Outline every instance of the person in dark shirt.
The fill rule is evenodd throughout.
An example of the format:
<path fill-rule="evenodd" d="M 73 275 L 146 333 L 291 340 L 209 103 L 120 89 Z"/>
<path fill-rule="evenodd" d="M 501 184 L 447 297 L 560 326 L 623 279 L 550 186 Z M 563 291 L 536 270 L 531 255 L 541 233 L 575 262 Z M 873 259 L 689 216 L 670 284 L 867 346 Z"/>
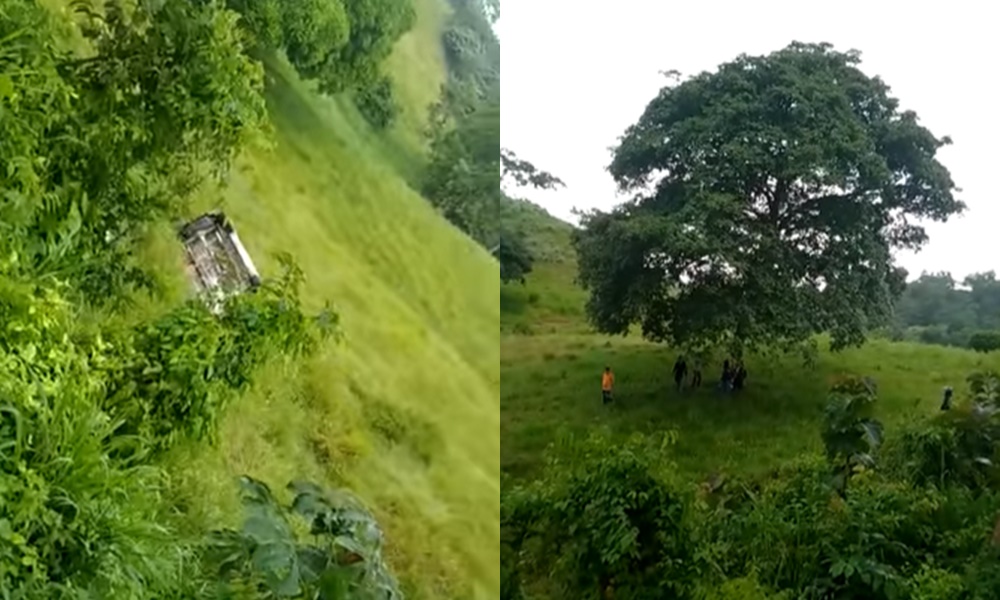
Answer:
<path fill-rule="evenodd" d="M 732 383 L 733 373 L 730 367 L 730 361 L 726 359 L 723 364 L 723 368 L 720 383 L 720 387 L 721 391 L 726 392 L 730 391 Z"/>
<path fill-rule="evenodd" d="M 741 362 L 735 369 L 735 373 L 733 379 L 733 389 L 737 391 L 742 390 L 744 386 L 747 375 L 747 371 Z"/>
<path fill-rule="evenodd" d="M 943 398 L 941 408 L 942 411 L 950 410 L 953 393 L 952 387 L 948 386 L 943 389 Z"/>
<path fill-rule="evenodd" d="M 676 361 L 673 368 L 673 372 L 675 384 L 677 391 L 680 391 L 687 372 L 687 365 L 683 356 L 679 356 Z"/>

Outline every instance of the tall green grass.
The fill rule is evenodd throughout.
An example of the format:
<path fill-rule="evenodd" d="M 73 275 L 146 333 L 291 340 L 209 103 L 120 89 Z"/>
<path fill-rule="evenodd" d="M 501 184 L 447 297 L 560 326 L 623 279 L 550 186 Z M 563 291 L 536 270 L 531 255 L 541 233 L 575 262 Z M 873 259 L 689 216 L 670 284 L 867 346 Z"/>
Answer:
<path fill-rule="evenodd" d="M 611 337 L 594 334 L 586 324 L 583 308 L 587 295 L 574 284 L 575 266 L 566 225 L 534 211 L 528 224 L 535 245 L 545 248 L 555 259 L 538 262 L 524 285 L 511 284 L 501 287 L 501 465 L 506 476 L 528 478 L 538 475 L 545 448 L 565 432 L 578 433 L 604 426 L 623 438 L 633 432 L 651 433 L 672 428 L 678 432 L 678 465 L 688 476 L 698 478 L 715 472 L 756 473 L 768 471 L 797 456 L 821 452 L 820 427 L 823 406 L 830 383 L 838 376 L 853 374 L 873 377 L 879 387 L 878 415 L 890 429 L 904 421 L 929 415 L 939 409 L 943 386 L 952 385 L 959 397 L 966 391 L 965 377 L 977 369 L 1000 367 L 1000 357 L 951 348 L 874 339 L 863 347 L 834 354 L 823 350 L 815 367 L 805 367 L 799 355 L 751 356 L 746 362 L 749 375 L 746 390 L 736 396 L 716 393 L 723 355 L 705 367 L 702 390 L 675 392 L 671 370 L 677 351 L 644 341 L 639 336 Z M 601 405 L 600 374 L 606 364 L 617 372 L 616 401 L 612 406 Z"/>
<path fill-rule="evenodd" d="M 341 316 L 344 338 L 304 364 L 274 363 L 260 376 L 261 383 L 236 402 L 224 420 L 218 446 L 187 442 L 167 457 L 179 527 L 193 531 L 236 525 L 241 517 L 235 478 L 244 473 L 280 489 L 293 478 L 350 488 L 371 508 L 385 530 L 387 558 L 409 598 L 496 598 L 499 588 L 499 373 L 497 264 L 484 250 L 447 224 L 407 183 L 419 175 L 421 133 L 427 104 L 435 98 L 445 70 L 437 36 L 446 11 L 438 0 L 418 1 L 418 23 L 389 62 L 405 107 L 401 122 L 385 133 L 372 132 L 345 99 L 320 98 L 277 57 L 267 58 L 268 106 L 273 126 L 273 147 L 249 151 L 240 161 L 225 191 L 206 190 L 190 214 L 217 207 L 226 210 L 262 274 L 274 272 L 273 252 L 289 251 L 306 275 L 302 302 L 314 310 L 330 300 Z M 153 232 L 144 255 L 164 276 L 168 301 L 187 293 L 180 273 L 181 255 L 169 229 Z M 136 312 L 147 315 L 163 309 L 160 301 L 138 303 Z"/>

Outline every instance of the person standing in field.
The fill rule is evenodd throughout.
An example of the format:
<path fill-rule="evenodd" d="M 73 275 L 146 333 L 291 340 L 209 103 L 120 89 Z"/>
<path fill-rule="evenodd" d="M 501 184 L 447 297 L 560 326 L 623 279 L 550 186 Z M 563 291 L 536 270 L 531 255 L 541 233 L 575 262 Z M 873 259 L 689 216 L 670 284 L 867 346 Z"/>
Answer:
<path fill-rule="evenodd" d="M 702 382 L 702 369 L 701 358 L 695 356 L 692 366 L 692 372 L 691 389 L 698 389 Z"/>
<path fill-rule="evenodd" d="M 683 355 L 677 357 L 677 359 L 673 367 L 673 373 L 675 384 L 677 391 L 680 391 L 687 372 L 687 365 Z"/>
<path fill-rule="evenodd" d="M 951 386 L 946 386 L 943 391 L 943 398 L 941 408 L 942 411 L 950 410 L 951 406 L 952 398 L 953 394 L 953 390 Z"/>
<path fill-rule="evenodd" d="M 734 370 L 733 383 L 733 388 L 735 391 L 739 391 L 743 389 L 747 374 L 744 364 L 740 361 Z"/>
<path fill-rule="evenodd" d="M 733 374 L 730 368 L 730 361 L 726 359 L 723 364 L 723 368 L 719 388 L 722 392 L 730 392 Z"/>
<path fill-rule="evenodd" d="M 611 402 L 614 383 L 615 378 L 610 366 L 606 366 L 602 376 L 602 398 L 603 404 L 607 404 Z"/>

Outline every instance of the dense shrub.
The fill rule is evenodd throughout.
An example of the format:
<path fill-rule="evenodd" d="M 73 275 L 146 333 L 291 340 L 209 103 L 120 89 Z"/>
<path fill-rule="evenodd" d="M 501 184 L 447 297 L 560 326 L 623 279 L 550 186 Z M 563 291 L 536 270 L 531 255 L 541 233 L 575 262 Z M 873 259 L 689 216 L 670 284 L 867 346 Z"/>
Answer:
<path fill-rule="evenodd" d="M 219 419 L 236 393 L 246 389 L 258 367 L 269 358 L 277 356 L 296 358 L 307 354 L 317 342 L 314 333 L 326 334 L 330 329 L 313 327 L 314 321 L 302 313 L 297 293 L 303 275 L 288 257 L 281 257 L 285 272 L 280 279 L 265 281 L 254 294 L 232 296 L 225 302 L 221 316 L 216 316 L 201 299 L 194 299 L 150 324 L 141 325 L 126 335 L 110 338 L 110 346 L 115 353 L 103 363 L 106 394 L 102 406 L 119 424 L 118 435 L 139 435 L 156 449 L 168 448 L 178 437 L 213 440 Z M 335 315 L 328 312 L 315 317 L 330 326 L 335 325 Z"/>
<path fill-rule="evenodd" d="M 210 4 L 176 0 L 138 4 L 129 10 L 121 0 L 95 0 L 81 27 L 92 54 L 84 58 L 66 53 L 56 39 L 57 27 L 49 13 L 32 1 L 0 0 L 0 103 L 0 164 L 6 165 L 0 179 L 5 201 L 0 204 L 0 268 L 38 278 L 54 277 L 72 284 L 71 292 L 81 291 L 86 299 L 97 302 L 116 298 L 125 287 L 148 284 L 149 279 L 131 259 L 131 248 L 149 223 L 179 211 L 192 191 L 209 177 L 222 175 L 237 152 L 264 117 L 261 69 L 245 57 L 235 23 L 236 15 Z"/>
<path fill-rule="evenodd" d="M 293 2 L 278 2 L 274 0 L 229 0 L 228 5 L 243 16 L 243 22 L 259 48 L 271 50 L 284 50 L 290 62 L 303 78 L 317 81 L 322 92 L 333 94 L 354 89 L 364 89 L 377 83 L 381 77 L 380 66 L 390 53 L 395 43 L 415 23 L 415 12 L 410 0 L 297 0 Z"/>
<path fill-rule="evenodd" d="M 968 347 L 975 351 L 985 353 L 1000 350 L 1000 332 L 987 331 L 989 332 L 978 332 L 974 334 L 969 338 Z"/>
<path fill-rule="evenodd" d="M 285 257 L 283 277 L 265 282 L 256 293 L 231 297 L 217 316 L 198 299 L 174 308 L 158 319 L 121 330 L 87 304 L 126 299 L 131 288 L 151 283 L 131 256 L 146 228 L 182 212 L 195 189 L 220 180 L 264 117 L 261 67 L 247 57 L 235 13 L 220 9 L 216 2 L 99 0 L 77 2 L 81 52 L 69 52 L 60 37 L 69 27 L 35 2 L 0 0 L 0 317 L 0 593 L 4 598 L 119 599 L 241 597 L 265 598 L 288 590 L 264 587 L 273 577 L 273 546 L 259 543 L 254 526 L 268 525 L 251 518 L 238 551 L 250 545 L 254 587 L 240 589 L 203 571 L 201 539 L 182 537 L 170 527 L 174 511 L 163 500 L 167 478 L 150 458 L 183 437 L 212 439 L 228 403 L 251 384 L 259 365 L 276 357 L 301 358 L 338 325 L 332 312 L 306 317 L 296 294 L 302 273 Z M 377 528 L 368 514 L 309 486 L 301 486 L 294 507 L 325 542 L 296 547 L 302 591 L 320 587 L 319 597 L 362 597 L 396 590 L 381 560 Z M 258 2 L 253 18 L 262 23 L 278 13 L 297 20 L 288 51 L 304 62 L 329 50 L 318 41 L 335 45 L 336 21 L 303 22 L 309 3 L 285 11 L 277 2 Z M 279 35 L 265 24 L 261 36 Z"/>
<path fill-rule="evenodd" d="M 391 83 L 387 77 L 382 76 L 373 83 L 355 92 L 354 101 L 362 115 L 375 129 L 385 129 L 394 121 L 400 109 L 395 100 Z"/>
<path fill-rule="evenodd" d="M 1000 578 L 1000 498 L 992 468 L 1000 442 L 993 417 L 1000 388 L 1000 379 L 988 373 L 970 377 L 975 410 L 962 406 L 927 423 L 913 426 L 885 449 L 883 464 L 875 462 L 876 435 L 868 414 L 874 401 L 874 386 L 856 379 L 835 384 L 823 433 L 828 457 L 805 457 L 765 477 L 714 480 L 695 497 L 680 493 L 662 477 L 663 450 L 635 440 L 620 448 L 609 440 L 551 449 L 546 477 L 525 487 L 505 489 L 502 499 L 502 540 L 516 557 L 506 571 L 546 590 L 551 598 L 597 598 L 613 587 L 614 598 L 794 598 L 815 599 L 994 598 Z M 830 462 L 844 481 L 830 480 Z"/>
<path fill-rule="evenodd" d="M 875 454 L 881 444 L 882 438 L 882 424 L 872 417 L 876 398 L 874 381 L 866 379 L 851 378 L 836 383 L 832 388 L 824 413 L 824 426 L 821 434 L 827 457 L 834 469 L 835 486 L 841 490 L 846 486 L 851 474 L 857 469 L 874 467 L 875 461 Z"/>
<path fill-rule="evenodd" d="M 23 284 L 0 274 L 0 314 L 5 330 L 0 339 L 0 513 L 0 587 L 14 597 L 75 597 L 132 598 L 169 597 L 185 588 L 190 547 L 164 529 L 160 512 L 161 472 L 145 465 L 149 452 L 162 449 L 182 434 L 211 436 L 225 406 L 217 400 L 228 390 L 239 389 L 250 381 L 252 368 L 274 352 L 299 353 L 308 350 L 314 329 L 295 302 L 293 281 L 265 285 L 261 295 L 233 299 L 221 319 L 194 305 L 187 305 L 133 336 L 80 335 L 71 306 L 57 288 Z"/>
<path fill-rule="evenodd" d="M 542 569 L 549 584 L 566 598 L 601 598 L 612 591 L 616 599 L 649 598 L 653 589 L 662 597 L 671 597 L 683 590 L 691 553 L 684 515 L 686 505 L 682 497 L 655 475 L 647 447 L 637 442 L 616 448 L 597 436 L 572 445 L 571 453 L 579 459 L 575 464 L 552 460 L 547 471 L 549 477 L 544 486 L 510 496 L 507 520 L 513 547 L 521 553 L 521 564 L 532 570 Z"/>
<path fill-rule="evenodd" d="M 919 485 L 933 484 L 938 486 L 957 485 L 971 488 L 991 487 L 1000 482 L 1000 422 L 997 411 L 1000 398 L 1000 376 L 992 372 L 978 372 L 968 377 L 971 399 L 967 402 L 957 405 L 924 423 L 913 425 L 904 430 L 897 443 L 893 458 L 893 466 L 907 479 Z"/>

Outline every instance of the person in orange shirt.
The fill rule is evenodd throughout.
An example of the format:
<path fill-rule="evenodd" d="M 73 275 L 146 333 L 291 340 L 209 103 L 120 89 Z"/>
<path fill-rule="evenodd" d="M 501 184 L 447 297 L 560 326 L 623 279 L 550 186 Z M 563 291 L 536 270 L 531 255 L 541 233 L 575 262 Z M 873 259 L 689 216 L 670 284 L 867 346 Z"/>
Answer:
<path fill-rule="evenodd" d="M 614 375 L 611 370 L 610 366 L 606 366 L 602 376 L 602 393 L 603 403 L 606 404 L 612 401 L 612 394 L 614 382 Z"/>

